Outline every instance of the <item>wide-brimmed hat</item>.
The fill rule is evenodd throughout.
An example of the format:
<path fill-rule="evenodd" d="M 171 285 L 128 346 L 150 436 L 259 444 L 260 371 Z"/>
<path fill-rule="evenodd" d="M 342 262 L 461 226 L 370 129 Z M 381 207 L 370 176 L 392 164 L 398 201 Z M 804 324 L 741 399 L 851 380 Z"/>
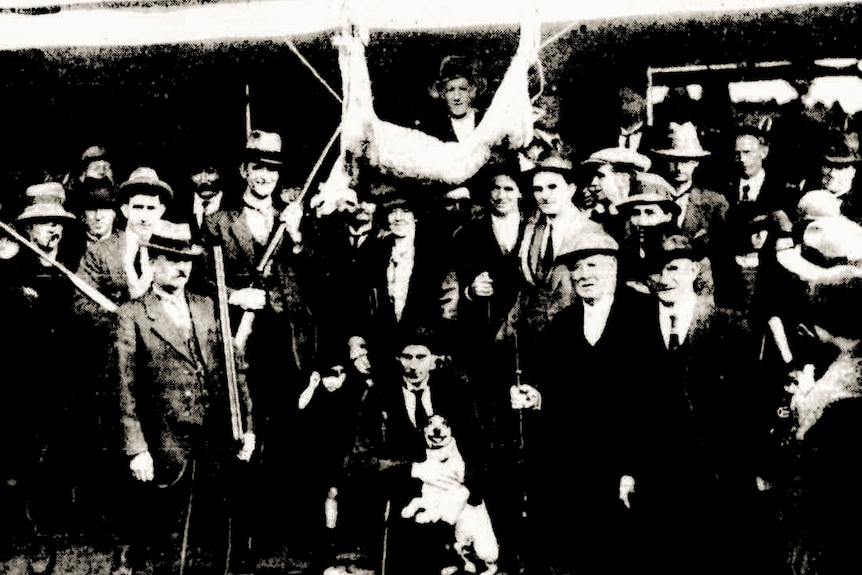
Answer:
<path fill-rule="evenodd" d="M 16 222 L 34 221 L 69 220 L 76 220 L 75 216 L 63 207 L 66 196 L 63 186 L 55 182 L 30 185 L 25 192 L 25 196 L 30 202 L 18 216 Z"/>
<path fill-rule="evenodd" d="M 602 149 L 592 153 L 582 164 L 595 166 L 609 164 L 622 170 L 627 170 L 635 172 L 645 172 L 649 170 L 652 162 L 648 157 L 628 148 L 614 147 Z"/>
<path fill-rule="evenodd" d="M 103 160 L 107 161 L 108 159 L 107 150 L 103 147 L 98 145 L 94 145 L 87 148 L 83 153 L 81 157 L 81 163 L 85 166 L 97 160 Z"/>
<path fill-rule="evenodd" d="M 602 231 L 596 232 L 589 232 L 581 234 L 574 243 L 571 250 L 556 257 L 554 261 L 554 265 L 564 265 L 571 269 L 579 261 L 593 255 L 606 255 L 617 256 L 619 249 L 619 244 L 608 234 Z"/>
<path fill-rule="evenodd" d="M 628 214 L 631 208 L 638 205 L 655 204 L 665 211 L 678 216 L 681 211 L 680 206 L 673 199 L 673 187 L 663 178 L 659 175 L 647 172 L 636 173 L 633 183 L 632 189 L 629 196 L 625 202 L 620 203 L 617 208 L 621 214 Z"/>
<path fill-rule="evenodd" d="M 282 140 L 280 135 L 274 132 L 270 132 L 259 130 L 252 130 L 249 134 L 246 143 L 244 155 L 246 162 L 253 162 L 278 167 L 284 164 L 282 156 Z"/>
<path fill-rule="evenodd" d="M 135 169 L 130 175 L 128 179 L 120 184 L 117 189 L 118 202 L 122 203 L 129 198 L 134 195 L 142 194 L 147 195 L 157 195 L 162 198 L 163 203 L 168 203 L 173 197 L 173 190 L 168 184 L 160 179 L 157 173 L 153 168 L 143 166 Z"/>
<path fill-rule="evenodd" d="M 700 159 L 712 154 L 702 147 L 698 137 L 696 126 L 690 120 L 683 123 L 670 122 L 668 128 L 668 133 L 666 147 L 652 150 L 655 154 L 674 159 Z"/>
<path fill-rule="evenodd" d="M 164 220 L 159 220 L 156 224 L 149 240 L 141 242 L 141 246 L 148 248 L 150 254 L 163 253 L 190 259 L 204 254 L 204 248 L 192 242 L 191 228 L 188 223 L 177 223 Z"/>
<path fill-rule="evenodd" d="M 843 200 L 828 190 L 819 189 L 806 192 L 800 199 L 797 204 L 797 212 L 801 220 L 811 220 L 823 217 L 841 216 L 840 210 Z"/>
<path fill-rule="evenodd" d="M 433 85 L 432 93 L 437 93 L 441 92 L 447 82 L 454 79 L 462 77 L 467 79 L 477 89 L 477 93 L 483 91 L 485 87 L 485 81 L 478 72 L 476 62 L 460 55 L 450 55 L 443 58 L 440 65 L 438 75 Z"/>

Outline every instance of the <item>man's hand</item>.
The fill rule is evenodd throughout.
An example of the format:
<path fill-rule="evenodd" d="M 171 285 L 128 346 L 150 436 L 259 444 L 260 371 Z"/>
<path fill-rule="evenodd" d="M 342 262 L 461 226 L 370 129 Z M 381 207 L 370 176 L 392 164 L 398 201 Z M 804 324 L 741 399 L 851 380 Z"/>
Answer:
<path fill-rule="evenodd" d="M 301 239 L 300 226 L 304 211 L 301 203 L 297 201 L 293 201 L 286 206 L 279 216 L 280 221 L 284 223 L 288 234 L 295 242 Z"/>
<path fill-rule="evenodd" d="M 242 461 L 249 462 L 256 446 L 256 435 L 252 432 L 247 432 L 243 434 L 242 440 L 242 445 L 237 455 L 237 458 Z"/>
<path fill-rule="evenodd" d="M 349 356 L 357 370 L 360 373 L 364 375 L 369 375 L 371 371 L 371 365 L 368 359 L 366 344 L 364 338 L 357 336 L 353 336 L 348 340 Z"/>
<path fill-rule="evenodd" d="M 629 510 L 631 506 L 629 495 L 635 492 L 635 479 L 631 476 L 627 475 L 623 475 L 620 480 L 619 491 L 619 498 L 624 504 Z"/>
<path fill-rule="evenodd" d="M 454 470 L 448 468 L 451 466 L 442 465 L 436 461 L 426 461 L 420 462 L 413 462 L 411 470 L 411 477 L 419 479 L 425 483 L 436 487 L 445 488 L 451 488 L 463 485 Z"/>
<path fill-rule="evenodd" d="M 487 271 L 484 271 L 474 279 L 470 287 L 471 294 L 480 297 L 489 297 L 494 294 L 493 281 Z"/>
<path fill-rule="evenodd" d="M 342 365 L 335 365 L 329 372 L 329 373 L 321 378 L 321 382 L 327 392 L 333 392 L 341 388 L 346 379 L 346 374 Z"/>
<path fill-rule="evenodd" d="M 535 388 L 528 384 L 519 384 L 510 387 L 510 392 L 511 408 L 517 410 L 524 409 L 537 410 L 541 409 L 541 393 Z"/>
<path fill-rule="evenodd" d="M 248 287 L 240 289 L 233 292 L 228 299 L 228 304 L 241 307 L 244 311 L 255 311 L 263 309 L 266 305 L 266 292 L 261 289 Z"/>
<path fill-rule="evenodd" d="M 130 469 L 135 479 L 145 482 L 152 481 L 154 478 L 154 463 L 149 451 L 145 451 L 134 456 L 130 462 Z"/>

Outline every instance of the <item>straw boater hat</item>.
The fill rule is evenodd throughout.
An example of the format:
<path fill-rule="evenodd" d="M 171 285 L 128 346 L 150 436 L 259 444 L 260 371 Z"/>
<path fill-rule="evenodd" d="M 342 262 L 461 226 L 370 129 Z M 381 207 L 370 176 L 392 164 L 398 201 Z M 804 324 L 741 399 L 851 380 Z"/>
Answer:
<path fill-rule="evenodd" d="M 203 247 L 192 242 L 192 236 L 189 224 L 185 223 L 176 223 L 164 220 L 159 220 L 149 240 L 141 243 L 141 247 L 146 247 L 151 255 L 161 253 L 189 259 L 201 256 L 204 252 Z"/>
<path fill-rule="evenodd" d="M 615 169 L 626 170 L 634 172 L 645 172 L 649 170 L 651 166 L 651 161 L 648 157 L 633 150 L 626 148 L 615 147 L 613 148 L 606 148 L 593 153 L 581 164 L 598 166 L 608 164 L 612 165 Z"/>
<path fill-rule="evenodd" d="M 659 149 L 652 149 L 653 153 L 667 158 L 676 159 L 700 159 L 708 156 L 712 153 L 703 149 L 699 140 L 696 127 L 692 122 L 688 121 L 683 123 L 669 122 L 668 147 Z"/>
<path fill-rule="evenodd" d="M 245 150 L 245 161 L 258 163 L 276 167 L 281 167 L 284 163 L 282 157 L 282 140 L 279 134 L 260 130 L 252 130 L 247 139 Z"/>
<path fill-rule="evenodd" d="M 44 183 L 31 186 L 27 188 L 25 195 L 31 202 L 15 220 L 19 222 L 70 220 L 76 220 L 75 216 L 64 208 L 65 191 L 60 183 Z"/>
<path fill-rule="evenodd" d="M 139 167 L 132 172 L 127 180 L 120 184 L 117 189 L 118 202 L 122 203 L 134 195 L 142 194 L 147 195 L 159 195 L 162 199 L 163 203 L 168 203 L 173 196 L 173 190 L 168 184 L 160 179 L 156 171 L 149 167 Z"/>

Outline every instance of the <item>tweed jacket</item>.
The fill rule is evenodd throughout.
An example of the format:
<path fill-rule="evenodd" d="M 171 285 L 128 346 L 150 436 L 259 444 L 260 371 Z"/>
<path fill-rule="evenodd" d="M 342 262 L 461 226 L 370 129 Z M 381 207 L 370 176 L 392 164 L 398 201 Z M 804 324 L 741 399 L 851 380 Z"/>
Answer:
<path fill-rule="evenodd" d="M 196 447 L 212 449 L 231 445 L 230 421 L 220 335 L 213 301 L 206 297 L 186 294 L 192 322 L 192 337 L 186 340 L 166 313 L 158 298 L 151 290 L 144 295 L 123 305 L 119 310 L 119 324 L 116 347 L 122 427 L 125 453 L 130 457 L 148 450 L 156 463 L 157 481 L 171 481 L 171 475 L 180 473 Z M 237 369 L 237 384 L 245 432 L 253 430 L 251 402 L 242 369 Z"/>

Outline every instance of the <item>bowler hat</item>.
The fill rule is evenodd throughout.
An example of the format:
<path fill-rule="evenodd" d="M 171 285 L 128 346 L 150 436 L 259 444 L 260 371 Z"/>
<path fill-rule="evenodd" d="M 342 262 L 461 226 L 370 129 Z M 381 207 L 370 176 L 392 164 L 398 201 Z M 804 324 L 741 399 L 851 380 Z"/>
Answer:
<path fill-rule="evenodd" d="M 141 246 L 148 248 L 150 253 L 163 253 L 190 259 L 202 255 L 204 251 L 203 247 L 192 242 L 192 236 L 190 227 L 188 223 L 177 223 L 164 220 L 159 220 L 155 226 L 149 240 L 141 242 Z"/>
<path fill-rule="evenodd" d="M 670 158 L 685 159 L 701 159 L 712 154 L 704 149 L 703 149 L 699 140 L 696 127 L 692 122 L 687 121 L 683 123 L 670 122 L 668 128 L 667 147 L 652 150 L 655 154 Z"/>
<path fill-rule="evenodd" d="M 601 231 L 592 233 L 584 233 L 579 236 L 573 246 L 571 251 L 561 254 L 555 258 L 554 265 L 564 265 L 571 269 L 579 260 L 595 255 L 607 255 L 616 256 L 619 249 L 618 243 L 607 233 Z"/>
<path fill-rule="evenodd" d="M 649 170 L 651 166 L 651 160 L 646 156 L 628 148 L 614 147 L 599 150 L 591 154 L 587 159 L 582 162 L 583 165 L 602 165 L 609 164 L 617 168 L 626 169 L 638 172 L 645 172 Z"/>
<path fill-rule="evenodd" d="M 245 149 L 245 161 L 258 163 L 273 166 L 283 166 L 282 153 L 282 139 L 278 133 L 259 130 L 252 130 L 248 136 Z"/>
<path fill-rule="evenodd" d="M 160 179 L 156 171 L 152 168 L 143 166 L 135 169 L 130 175 L 128 179 L 120 184 L 117 189 L 118 201 L 122 203 L 134 195 L 157 195 L 162 199 L 163 203 L 167 203 L 173 196 L 173 190 L 168 184 Z"/>

